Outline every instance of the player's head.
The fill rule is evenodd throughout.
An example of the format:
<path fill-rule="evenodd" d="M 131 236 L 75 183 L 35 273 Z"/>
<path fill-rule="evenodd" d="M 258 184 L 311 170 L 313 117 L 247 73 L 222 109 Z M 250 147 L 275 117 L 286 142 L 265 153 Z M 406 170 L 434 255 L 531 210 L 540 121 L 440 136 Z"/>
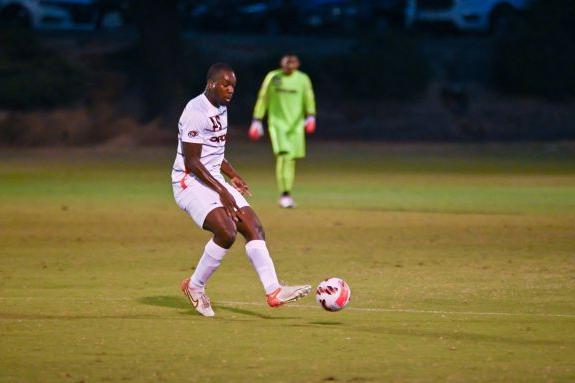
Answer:
<path fill-rule="evenodd" d="M 293 72 L 299 68 L 300 64 L 300 63 L 299 59 L 297 55 L 292 53 L 287 53 L 281 58 L 280 65 L 283 72 L 288 75 L 292 74 Z"/>
<path fill-rule="evenodd" d="M 231 65 L 224 63 L 218 63 L 211 65 L 207 73 L 206 80 L 206 95 L 210 101 L 218 105 L 224 105 L 229 104 L 233 96 L 236 85 L 236 77 Z"/>

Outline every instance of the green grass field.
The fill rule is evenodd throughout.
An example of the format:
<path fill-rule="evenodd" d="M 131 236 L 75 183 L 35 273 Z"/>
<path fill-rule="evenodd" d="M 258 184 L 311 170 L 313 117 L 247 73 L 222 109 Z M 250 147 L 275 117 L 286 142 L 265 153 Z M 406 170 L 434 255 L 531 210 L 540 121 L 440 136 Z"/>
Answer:
<path fill-rule="evenodd" d="M 210 319 L 198 316 L 178 290 L 180 281 L 190 274 L 208 237 L 173 202 L 169 176 L 175 148 L 27 150 L 1 149 L 0 158 L 0 382 L 520 382 L 575 382 L 575 151 L 572 144 L 492 146 L 456 145 L 421 146 L 313 144 L 308 159 L 299 164 L 295 210 L 277 209 L 272 157 L 266 144 L 231 143 L 228 156 L 251 185 L 254 196 L 251 201 L 267 230 L 268 244 L 282 281 L 314 284 L 331 275 L 346 278 L 352 289 L 352 303 L 340 313 L 324 312 L 311 296 L 287 308 L 266 308 L 262 288 L 244 253 L 243 240 L 239 239 L 208 286 L 217 317 Z"/>

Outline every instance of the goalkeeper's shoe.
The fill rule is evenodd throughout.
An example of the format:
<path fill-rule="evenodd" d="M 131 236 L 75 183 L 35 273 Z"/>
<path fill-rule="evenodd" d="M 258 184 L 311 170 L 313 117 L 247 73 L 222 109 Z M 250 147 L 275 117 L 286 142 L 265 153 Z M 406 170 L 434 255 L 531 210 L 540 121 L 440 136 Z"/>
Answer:
<path fill-rule="evenodd" d="M 297 206 L 296 205 L 292 197 L 288 195 L 282 195 L 279 200 L 278 202 L 279 202 L 280 207 L 285 208 L 294 208 Z"/>
<path fill-rule="evenodd" d="M 298 286 L 281 286 L 271 293 L 267 295 L 267 302 L 269 306 L 273 307 L 277 307 L 287 303 L 293 302 L 308 295 L 311 290 L 311 285 L 300 285 Z"/>
<path fill-rule="evenodd" d="M 181 288 L 182 292 L 186 295 L 193 307 L 202 315 L 208 317 L 213 317 L 215 314 L 212 309 L 210 300 L 204 291 L 191 289 L 189 286 L 190 278 L 187 278 L 181 282 Z"/>

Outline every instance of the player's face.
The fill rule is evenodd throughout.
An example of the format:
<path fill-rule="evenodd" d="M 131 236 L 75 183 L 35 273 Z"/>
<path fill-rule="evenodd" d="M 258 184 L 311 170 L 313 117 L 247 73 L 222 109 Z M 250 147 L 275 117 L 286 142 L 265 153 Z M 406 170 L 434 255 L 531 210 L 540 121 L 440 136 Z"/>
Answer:
<path fill-rule="evenodd" d="M 218 103 L 222 105 L 226 105 L 230 103 L 234 93 L 236 85 L 236 77 L 234 72 L 228 71 L 222 71 L 215 84 L 214 92 Z"/>
<path fill-rule="evenodd" d="M 282 58 L 281 63 L 281 67 L 283 72 L 288 75 L 292 74 L 293 72 L 299 68 L 300 64 L 299 60 L 297 56 L 286 56 Z"/>

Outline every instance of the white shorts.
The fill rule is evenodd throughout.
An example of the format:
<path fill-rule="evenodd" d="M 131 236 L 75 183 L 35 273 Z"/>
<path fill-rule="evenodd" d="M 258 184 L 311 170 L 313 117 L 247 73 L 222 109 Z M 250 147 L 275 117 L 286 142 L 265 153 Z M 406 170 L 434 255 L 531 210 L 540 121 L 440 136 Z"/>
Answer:
<path fill-rule="evenodd" d="M 174 197 L 178 206 L 189 214 L 196 224 L 202 228 L 207 215 L 214 209 L 219 207 L 223 207 L 218 193 L 192 175 L 187 175 L 183 181 L 172 184 L 173 188 Z M 226 182 L 222 175 L 213 176 L 228 190 L 235 200 L 239 208 L 250 206 L 244 197 L 232 186 Z"/>

